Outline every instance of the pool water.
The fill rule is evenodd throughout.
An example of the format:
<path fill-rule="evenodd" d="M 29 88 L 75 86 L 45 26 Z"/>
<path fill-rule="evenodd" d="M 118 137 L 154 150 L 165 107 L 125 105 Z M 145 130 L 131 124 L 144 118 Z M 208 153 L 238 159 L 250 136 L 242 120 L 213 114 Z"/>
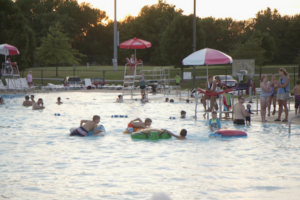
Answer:
<path fill-rule="evenodd" d="M 173 104 L 163 102 L 163 96 L 156 95 L 150 103 L 142 104 L 138 101 L 127 100 L 123 103 L 114 103 L 117 94 L 97 93 L 67 93 L 35 94 L 35 99 L 43 98 L 46 109 L 42 111 L 37 111 L 21 106 L 24 99 L 24 95 L 4 95 L 6 105 L 0 106 L 0 198 L 7 199 L 150 199 L 154 193 L 161 192 L 173 199 L 299 199 L 300 193 L 300 158 L 300 126 L 293 126 L 292 135 L 287 134 L 287 125 L 253 123 L 248 127 L 238 127 L 248 133 L 248 137 L 212 139 L 207 138 L 210 133 L 207 121 L 193 118 L 195 105 L 177 101 Z M 154 141 L 132 140 L 130 135 L 122 133 L 130 120 L 138 117 L 144 119 L 148 117 L 153 120 L 152 127 L 167 128 L 177 135 L 183 127 L 188 131 L 187 140 L 183 141 L 173 139 Z M 101 115 L 101 122 L 107 131 L 107 135 L 103 137 L 69 137 L 69 128 L 78 126 L 82 119 L 91 119 L 93 115 Z M 222 127 L 234 128 L 232 122 L 223 120 Z M 179 119 L 179 112 L 184 109 L 187 113 L 187 119 Z M 57 96 L 62 97 L 63 105 L 55 105 Z M 128 118 L 111 118 L 111 115 L 128 115 Z M 169 117 L 177 117 L 170 121 Z M 61 116 L 54 116 L 57 112 Z"/>

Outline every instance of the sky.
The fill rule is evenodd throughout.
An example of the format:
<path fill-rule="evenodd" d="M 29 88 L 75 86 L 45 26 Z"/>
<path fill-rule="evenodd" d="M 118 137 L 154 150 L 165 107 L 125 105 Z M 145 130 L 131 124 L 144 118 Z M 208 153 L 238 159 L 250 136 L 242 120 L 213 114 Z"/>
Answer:
<path fill-rule="evenodd" d="M 215 18 L 221 18 L 230 17 L 237 20 L 246 20 L 250 18 L 254 18 L 256 13 L 261 10 L 265 10 L 269 6 L 272 10 L 276 8 L 281 15 L 291 15 L 300 14 L 300 0 L 247 0 L 249 1 L 241 0 L 205 0 L 207 1 L 200 0 L 196 0 L 196 15 L 202 18 L 211 16 Z M 142 7 L 146 5 L 151 5 L 156 4 L 159 0 L 117 0 L 117 20 L 119 21 L 123 19 L 127 15 L 137 16 Z M 90 3 L 93 7 L 98 8 L 105 11 L 109 18 L 113 20 L 114 18 L 114 0 L 78 0 L 79 3 L 84 2 Z M 167 0 L 167 4 L 172 4 L 176 6 L 176 8 L 180 8 L 184 11 L 183 14 L 188 15 L 193 13 L 194 0 Z"/>

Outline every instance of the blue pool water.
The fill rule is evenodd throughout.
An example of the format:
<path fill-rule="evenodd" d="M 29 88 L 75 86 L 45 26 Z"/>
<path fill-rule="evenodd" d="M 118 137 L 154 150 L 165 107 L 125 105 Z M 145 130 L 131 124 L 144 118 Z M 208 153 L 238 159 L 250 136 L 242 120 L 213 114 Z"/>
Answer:
<path fill-rule="evenodd" d="M 40 111 L 34 111 L 29 108 L 20 106 L 24 100 L 24 95 L 3 95 L 7 104 L 0 107 L 0 198 L 7 199 L 150 199 L 153 194 L 161 192 L 174 199 L 295 199 L 299 199 L 300 193 L 300 158 L 300 126 L 293 126 L 292 135 L 287 134 L 287 125 L 254 123 L 249 127 L 240 128 L 248 133 L 248 137 L 234 138 L 209 139 L 208 122 L 201 119 L 193 120 L 194 105 L 176 101 L 172 104 L 163 102 L 158 95 L 151 102 L 143 105 L 137 101 L 128 100 L 121 104 L 114 103 L 117 94 L 90 93 L 67 93 L 35 94 L 35 99 L 44 98 L 46 110 Z M 151 117 L 153 121 L 152 127 L 167 128 L 177 134 L 183 128 L 188 130 L 187 140 L 181 141 L 174 139 L 154 141 L 136 141 L 131 139 L 129 135 L 122 133 L 130 120 L 136 117 Z M 91 119 L 94 114 L 101 115 L 101 122 L 105 127 L 107 135 L 103 137 L 91 137 L 81 138 L 68 136 L 70 127 L 79 126 L 80 119 Z M 179 112 L 184 109 L 187 113 L 187 119 L 179 119 Z M 65 104 L 59 106 L 54 103 L 59 95 Z M 222 122 L 223 127 L 234 128 L 231 121 Z M 129 118 L 111 118 L 111 115 L 128 115 Z M 177 118 L 169 120 L 170 115 Z M 54 116 L 58 112 L 62 116 Z"/>

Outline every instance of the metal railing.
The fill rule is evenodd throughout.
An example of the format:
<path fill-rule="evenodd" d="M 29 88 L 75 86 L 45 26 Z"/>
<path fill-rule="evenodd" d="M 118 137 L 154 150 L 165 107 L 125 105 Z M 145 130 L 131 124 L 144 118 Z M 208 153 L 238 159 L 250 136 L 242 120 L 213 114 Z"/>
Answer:
<path fill-rule="evenodd" d="M 293 119 L 300 116 L 300 114 L 298 114 L 294 116 L 289 120 L 289 130 L 288 131 L 290 135 L 291 132 L 291 123 Z"/>

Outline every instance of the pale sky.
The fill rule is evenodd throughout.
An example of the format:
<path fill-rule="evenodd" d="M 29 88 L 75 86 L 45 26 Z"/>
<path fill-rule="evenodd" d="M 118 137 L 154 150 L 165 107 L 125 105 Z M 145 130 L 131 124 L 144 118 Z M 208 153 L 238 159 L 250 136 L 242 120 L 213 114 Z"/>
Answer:
<path fill-rule="evenodd" d="M 256 13 L 261 10 L 265 10 L 268 6 L 273 10 L 275 7 L 281 15 L 291 15 L 300 14 L 300 0 L 234 0 L 196 0 L 196 15 L 202 18 L 211 16 L 215 18 L 221 18 L 230 17 L 237 20 L 246 20 L 250 18 L 254 18 Z M 129 14 L 133 16 L 137 16 L 142 7 L 146 5 L 150 5 L 157 4 L 158 0 L 117 0 L 117 21 L 122 20 L 125 16 Z M 84 2 L 90 3 L 94 7 L 106 11 L 106 12 L 110 19 L 114 20 L 114 0 L 78 0 L 79 3 Z M 180 8 L 185 12 L 182 14 L 188 15 L 193 13 L 193 6 L 194 0 L 167 0 L 167 4 L 172 4 L 176 6 L 176 8 Z"/>

